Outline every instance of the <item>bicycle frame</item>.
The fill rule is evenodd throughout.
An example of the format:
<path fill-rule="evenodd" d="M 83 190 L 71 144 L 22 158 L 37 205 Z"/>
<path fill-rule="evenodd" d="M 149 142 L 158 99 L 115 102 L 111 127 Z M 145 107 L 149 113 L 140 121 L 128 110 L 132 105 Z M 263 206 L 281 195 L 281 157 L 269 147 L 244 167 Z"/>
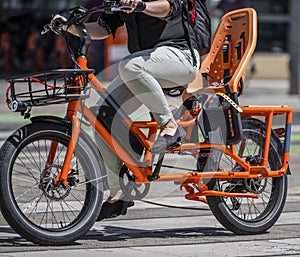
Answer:
<path fill-rule="evenodd" d="M 107 188 L 107 175 L 100 142 L 98 147 L 83 129 L 87 125 L 95 131 L 95 142 L 100 137 L 124 164 L 119 171 L 119 184 L 124 196 L 121 202 L 122 208 L 111 214 L 112 218 L 126 213 L 129 202 L 143 199 L 149 192 L 150 183 L 168 181 L 185 190 L 185 199 L 206 203 L 218 221 L 228 230 L 241 235 L 263 233 L 274 225 L 283 210 L 288 191 L 289 157 L 292 117 L 292 108 L 284 106 L 239 106 L 239 97 L 243 90 L 243 81 L 248 63 L 256 45 L 256 13 L 254 9 L 246 8 L 230 12 L 224 15 L 215 34 L 211 50 L 202 62 L 198 78 L 188 85 L 182 96 L 182 105 L 172 113 L 176 121 L 186 132 L 185 142 L 158 154 L 152 154 L 151 149 L 160 128 L 153 117 L 138 121 L 132 120 L 104 86 L 87 66 L 87 52 L 91 39 L 83 23 L 91 13 L 103 10 L 127 10 L 128 6 L 109 1 L 106 5 L 87 10 L 79 6 L 72 9 L 69 20 L 55 20 L 45 26 L 43 33 L 52 30 L 66 39 L 67 47 L 75 64 L 75 69 L 58 69 L 14 76 L 7 79 L 9 83 L 6 93 L 6 103 L 13 112 L 18 112 L 25 118 L 29 118 L 33 107 L 55 104 L 68 103 L 64 118 L 44 115 L 31 118 L 31 123 L 18 128 L 2 145 L 0 157 L 0 185 L 1 211 L 8 224 L 24 238 L 41 245 L 63 245 L 72 243 L 86 233 L 96 221 L 102 220 L 103 200 L 104 192 Z M 80 57 L 74 59 L 75 52 L 68 43 L 67 30 L 71 26 L 77 30 L 81 42 L 75 53 Z M 93 89 L 105 103 L 100 106 L 89 106 L 85 102 Z"/>
<path fill-rule="evenodd" d="M 121 143 L 115 138 L 111 134 L 88 107 L 81 100 L 70 101 L 67 108 L 66 119 L 72 121 L 73 126 L 72 133 L 64 163 L 62 170 L 58 175 L 55 181 L 61 181 L 66 184 L 69 171 L 71 170 L 70 163 L 80 131 L 80 122 L 76 114 L 80 113 L 87 119 L 94 129 L 134 175 L 136 184 L 143 183 L 170 181 L 174 181 L 181 184 L 188 192 L 186 198 L 192 200 L 207 201 L 202 196 L 250 197 L 253 198 L 258 198 L 259 194 L 247 193 L 233 193 L 210 190 L 202 180 L 215 178 L 222 180 L 228 180 L 236 178 L 253 179 L 260 179 L 268 177 L 277 177 L 285 175 L 289 169 L 288 165 L 292 118 L 292 108 L 281 106 L 247 106 L 239 107 L 239 111 L 242 117 L 260 117 L 264 118 L 266 126 L 266 136 L 264 140 L 263 159 L 260 166 L 253 166 L 241 158 L 238 154 L 234 152 L 235 144 L 228 145 L 205 143 L 207 142 L 191 142 L 185 143 L 178 147 L 166 152 L 189 151 L 194 153 L 202 149 L 218 149 L 234 160 L 236 164 L 242 167 L 242 171 L 225 170 L 221 171 L 211 170 L 203 172 L 192 171 L 179 174 L 155 174 L 151 168 L 153 160 L 153 156 L 150 151 L 155 136 L 159 128 L 157 124 L 154 120 L 148 121 L 133 121 L 120 109 L 118 105 L 109 95 L 105 88 L 94 74 L 89 74 L 91 88 L 97 92 L 101 97 L 105 98 L 111 108 L 119 113 L 124 124 L 138 139 L 144 147 L 145 150 L 142 164 L 135 161 Z M 277 170 L 268 170 L 267 165 L 269 153 L 273 122 L 273 118 L 279 115 L 285 115 L 285 128 L 275 130 L 280 137 L 284 137 L 284 149 L 281 162 L 282 166 Z M 241 61 L 236 67 L 238 76 L 234 76 L 234 81 L 230 87 L 235 93 L 237 89 L 237 84 L 244 75 L 246 64 L 249 60 L 253 51 L 256 39 L 252 41 L 248 50 L 241 47 L 246 43 L 240 39 L 240 35 L 235 32 L 240 47 L 237 54 Z M 82 41 L 80 52 L 80 56 L 77 60 L 78 67 L 84 70 L 88 69 L 87 64 L 86 53 L 90 40 L 89 35 L 81 31 L 80 37 Z M 187 137 L 189 137 L 191 132 L 192 127 L 197 121 L 197 117 L 202 109 L 198 108 L 191 114 L 187 112 L 177 121 L 180 126 L 187 128 Z M 210 66 L 209 57 L 204 60 L 203 69 Z M 54 155 L 56 147 L 53 142 L 49 157 Z M 190 183 L 198 186 L 199 193 L 195 193 L 194 187 L 189 186 Z M 229 26 L 226 22 L 224 26 L 220 28 L 224 31 Z M 143 134 L 142 129 L 148 129 L 148 135 Z M 216 44 L 220 44 L 221 40 L 215 40 Z M 244 50 L 247 54 L 241 58 Z M 238 18 L 231 21 L 238 22 Z M 234 16 L 241 14 L 238 11 Z M 218 45 L 217 49 L 223 49 Z M 225 69 L 230 63 L 226 63 Z M 245 28 L 237 27 L 241 30 Z"/>
<path fill-rule="evenodd" d="M 204 179 L 219 178 L 217 179 L 227 180 L 235 178 L 249 178 L 260 179 L 266 177 L 275 177 L 282 176 L 287 173 L 288 169 L 289 151 L 292 117 L 292 109 L 285 106 L 273 107 L 243 106 L 242 109 L 242 117 L 260 116 L 265 118 L 266 128 L 266 136 L 264 144 L 264 150 L 262 166 L 252 166 L 234 152 L 234 145 L 229 146 L 216 144 L 204 143 L 185 143 L 178 147 L 167 152 L 186 151 L 195 151 L 199 149 L 218 149 L 228 155 L 239 165 L 243 168 L 243 172 L 223 171 L 190 172 L 179 174 L 161 174 L 154 182 L 169 181 L 173 181 L 180 182 L 188 190 L 188 183 L 199 184 Z M 112 137 L 110 133 L 105 127 L 89 109 L 86 105 L 79 100 L 75 100 L 68 104 L 66 118 L 72 121 L 73 127 L 71 136 L 63 168 L 55 181 L 61 181 L 67 184 L 67 177 L 70 170 L 70 163 L 80 131 L 80 122 L 76 115 L 78 111 L 86 118 L 96 131 L 110 147 L 115 153 L 133 173 L 136 179 L 134 183 L 150 183 L 148 177 L 153 174 L 150 164 L 152 163 L 152 155 L 149 151 L 154 141 L 149 138 L 153 138 L 159 128 L 155 121 L 132 121 L 125 113 L 121 112 L 123 118 L 123 122 L 138 138 L 145 148 L 144 160 L 142 167 L 132 159 L 128 153 L 118 141 Z M 282 167 L 278 170 L 272 171 L 267 169 L 267 164 L 273 119 L 277 115 L 286 115 L 284 147 L 284 152 L 282 158 Z M 240 197 L 249 197 L 258 198 L 258 194 L 230 193 L 208 190 L 205 184 L 203 184 L 200 193 L 190 192 L 186 199 L 206 201 L 198 196 L 217 196 Z M 108 95 L 105 88 L 93 73 L 89 77 L 91 87 L 104 97 Z M 189 115 L 188 120 L 179 120 L 178 124 L 183 127 L 187 128 L 193 126 L 200 111 L 200 109 L 193 116 Z M 77 61 L 81 69 L 87 69 L 87 60 L 79 57 Z M 143 133 L 141 129 L 147 129 L 150 131 L 147 136 Z M 112 100 L 110 103 L 112 108 L 116 108 Z M 55 151 L 55 145 L 54 145 L 51 152 Z"/>

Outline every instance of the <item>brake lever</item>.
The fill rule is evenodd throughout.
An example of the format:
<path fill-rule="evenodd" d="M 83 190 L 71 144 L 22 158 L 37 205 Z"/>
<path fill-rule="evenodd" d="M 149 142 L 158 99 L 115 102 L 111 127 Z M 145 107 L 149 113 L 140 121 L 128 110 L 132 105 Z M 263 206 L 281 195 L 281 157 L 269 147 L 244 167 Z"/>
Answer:
<path fill-rule="evenodd" d="M 47 25 L 44 25 L 42 32 L 41 30 L 41 35 L 44 35 L 49 32 L 51 28 L 50 29 L 50 24 L 45 24 Z"/>
<path fill-rule="evenodd" d="M 69 11 L 70 13 L 74 13 L 72 12 L 77 11 L 83 14 L 87 12 L 89 10 L 82 6 L 75 6 L 77 7 L 70 8 Z"/>
<path fill-rule="evenodd" d="M 74 7 L 70 9 L 69 10 L 70 16 L 67 23 L 72 24 L 76 21 L 78 22 L 78 21 L 82 19 L 83 20 L 79 22 L 83 22 L 85 20 L 83 19 L 88 19 L 87 15 L 88 16 L 89 15 L 88 11 L 89 10 L 84 7 L 80 6 L 76 6 L 78 7 Z"/>

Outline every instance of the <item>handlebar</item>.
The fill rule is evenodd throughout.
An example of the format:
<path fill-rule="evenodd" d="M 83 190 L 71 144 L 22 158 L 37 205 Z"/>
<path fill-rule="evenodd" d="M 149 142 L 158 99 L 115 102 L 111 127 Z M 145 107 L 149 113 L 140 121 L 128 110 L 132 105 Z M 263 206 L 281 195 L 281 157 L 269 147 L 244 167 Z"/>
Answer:
<path fill-rule="evenodd" d="M 69 9 L 70 15 L 69 19 L 68 20 L 64 20 L 59 18 L 54 21 L 49 23 L 50 24 L 46 24 L 41 32 L 42 35 L 46 34 L 49 30 L 51 30 L 58 34 L 60 34 L 67 31 L 67 29 L 71 27 L 73 25 L 78 25 L 83 23 L 88 20 L 91 15 L 98 12 L 102 12 L 111 13 L 121 11 L 131 11 L 133 8 L 129 6 L 123 6 L 116 2 L 117 1 L 113 1 L 107 0 L 109 1 L 104 1 L 104 5 L 94 7 L 90 9 L 86 9 L 85 7 L 79 6 Z"/>

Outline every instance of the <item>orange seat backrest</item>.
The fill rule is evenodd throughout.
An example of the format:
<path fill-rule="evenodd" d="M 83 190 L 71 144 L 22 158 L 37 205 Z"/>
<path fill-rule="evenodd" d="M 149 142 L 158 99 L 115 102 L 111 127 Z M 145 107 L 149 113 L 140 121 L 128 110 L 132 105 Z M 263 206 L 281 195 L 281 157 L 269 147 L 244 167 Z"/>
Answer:
<path fill-rule="evenodd" d="M 251 8 L 245 8 L 243 9 L 235 10 L 228 13 L 223 16 L 214 35 L 210 52 L 205 57 L 201 64 L 201 67 L 198 73 L 198 77 L 193 82 L 188 85 L 187 93 L 193 93 L 203 88 L 203 75 L 205 74 L 207 78 L 208 86 L 214 82 L 221 83 L 223 78 L 230 78 L 228 82 L 231 94 L 239 91 L 240 84 L 240 80 L 244 79 L 246 68 L 255 49 L 257 37 L 257 18 L 256 11 Z"/>

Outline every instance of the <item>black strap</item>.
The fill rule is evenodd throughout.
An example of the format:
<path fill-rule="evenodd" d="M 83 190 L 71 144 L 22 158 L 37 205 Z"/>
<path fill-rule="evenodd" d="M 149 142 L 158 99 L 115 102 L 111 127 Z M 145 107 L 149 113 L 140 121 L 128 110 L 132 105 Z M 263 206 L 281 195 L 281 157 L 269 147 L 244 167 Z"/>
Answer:
<path fill-rule="evenodd" d="M 192 46 L 192 42 L 189 31 L 188 24 L 191 24 L 191 22 L 187 6 L 187 3 L 184 2 L 187 0 L 184 0 L 180 3 L 182 3 L 182 17 L 183 17 L 182 21 L 185 34 L 188 45 L 191 52 L 191 53 L 193 60 L 193 66 L 197 67 L 197 59 Z"/>

